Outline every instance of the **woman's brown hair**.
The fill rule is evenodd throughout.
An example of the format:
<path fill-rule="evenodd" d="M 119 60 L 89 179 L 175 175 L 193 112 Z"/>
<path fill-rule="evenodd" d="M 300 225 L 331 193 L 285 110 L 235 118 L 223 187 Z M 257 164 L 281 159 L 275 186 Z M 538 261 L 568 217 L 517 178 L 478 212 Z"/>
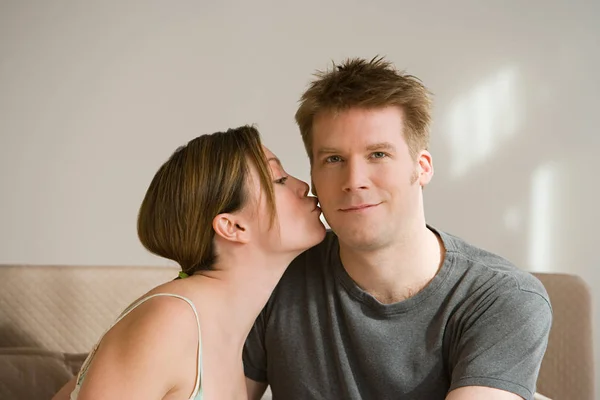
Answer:
<path fill-rule="evenodd" d="M 176 261 L 185 273 L 191 275 L 196 271 L 210 269 L 216 259 L 212 221 L 218 214 L 234 212 L 243 208 L 248 201 L 249 193 L 247 185 L 250 180 L 250 162 L 254 165 L 260 178 L 261 192 L 265 193 L 272 224 L 276 215 L 271 173 L 263 152 L 259 132 L 252 126 L 243 126 L 238 128 L 197 137 L 178 149 L 174 153 L 160 168 L 151 182 L 139 211 L 137 226 L 139 238 L 144 247 L 154 254 Z"/>

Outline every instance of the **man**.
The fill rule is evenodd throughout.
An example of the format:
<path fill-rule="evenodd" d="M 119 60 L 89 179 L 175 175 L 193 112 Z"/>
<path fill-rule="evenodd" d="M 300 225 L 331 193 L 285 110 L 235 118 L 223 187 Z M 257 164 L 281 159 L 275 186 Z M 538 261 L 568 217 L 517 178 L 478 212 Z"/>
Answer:
<path fill-rule="evenodd" d="M 318 76 L 303 96 L 296 117 L 310 161 L 313 189 L 332 230 L 322 243 L 299 256 L 290 266 L 257 321 L 246 342 L 244 363 L 250 399 L 258 399 L 269 384 L 275 399 L 452 399 L 532 399 L 537 376 L 546 347 L 552 318 L 548 296 L 540 282 L 503 259 L 425 224 L 423 189 L 433 177 L 432 157 L 428 150 L 431 101 L 427 90 L 417 78 L 398 72 L 384 59 L 351 59 Z"/>

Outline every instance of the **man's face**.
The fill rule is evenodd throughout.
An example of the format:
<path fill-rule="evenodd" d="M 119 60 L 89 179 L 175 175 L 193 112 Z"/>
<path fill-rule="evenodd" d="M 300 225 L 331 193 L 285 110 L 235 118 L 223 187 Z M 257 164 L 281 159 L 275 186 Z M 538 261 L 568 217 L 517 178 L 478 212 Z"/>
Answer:
<path fill-rule="evenodd" d="M 412 157 L 404 137 L 404 114 L 397 106 L 373 109 L 354 108 L 336 113 L 318 114 L 313 123 L 313 157 L 311 176 L 325 218 L 342 242 L 358 250 L 373 250 L 387 246 L 410 234 L 423 220 L 422 187 L 430 181 L 433 171 L 430 154 L 424 150 Z"/>

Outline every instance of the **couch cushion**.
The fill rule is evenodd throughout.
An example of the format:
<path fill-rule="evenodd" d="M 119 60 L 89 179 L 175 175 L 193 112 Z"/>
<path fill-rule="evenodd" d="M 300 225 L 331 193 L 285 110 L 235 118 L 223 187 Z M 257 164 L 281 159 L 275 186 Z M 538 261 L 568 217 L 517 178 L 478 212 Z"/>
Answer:
<path fill-rule="evenodd" d="M 29 399 L 50 400 L 55 393 L 78 372 L 87 354 L 68 354 L 33 348 L 0 348 L 0 396 L 2 400 L 21 399 Z"/>

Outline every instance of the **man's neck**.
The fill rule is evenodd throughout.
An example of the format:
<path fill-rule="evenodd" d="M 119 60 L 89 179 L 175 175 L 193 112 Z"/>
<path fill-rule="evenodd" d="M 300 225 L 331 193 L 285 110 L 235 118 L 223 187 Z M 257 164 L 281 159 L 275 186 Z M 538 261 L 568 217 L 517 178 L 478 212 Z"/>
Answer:
<path fill-rule="evenodd" d="M 439 270 L 444 260 L 444 247 L 440 237 L 423 224 L 422 229 L 415 230 L 413 234 L 401 238 L 397 241 L 383 248 L 368 252 L 355 250 L 340 242 L 340 255 L 342 263 L 346 271 L 359 287 L 376 298 L 379 302 L 387 304 L 395 303 L 410 298 L 422 290 L 432 280 Z"/>

